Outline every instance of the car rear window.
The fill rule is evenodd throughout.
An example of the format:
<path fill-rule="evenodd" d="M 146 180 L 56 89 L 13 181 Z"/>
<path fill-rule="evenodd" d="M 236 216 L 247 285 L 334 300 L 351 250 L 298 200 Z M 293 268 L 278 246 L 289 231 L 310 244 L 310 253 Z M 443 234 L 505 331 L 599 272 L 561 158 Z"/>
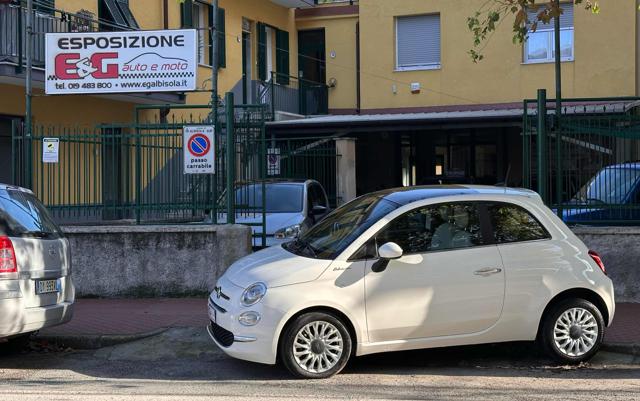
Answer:
<path fill-rule="evenodd" d="M 0 234 L 11 237 L 44 238 L 49 239 L 58 238 L 62 235 L 60 230 L 50 216 L 43 204 L 33 195 L 29 193 L 21 191 L 8 189 L 0 189 Z"/>

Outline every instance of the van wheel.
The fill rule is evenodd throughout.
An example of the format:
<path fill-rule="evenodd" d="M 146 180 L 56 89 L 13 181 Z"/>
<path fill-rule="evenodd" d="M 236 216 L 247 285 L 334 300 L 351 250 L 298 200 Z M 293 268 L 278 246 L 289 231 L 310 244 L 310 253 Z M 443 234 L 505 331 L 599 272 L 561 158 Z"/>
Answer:
<path fill-rule="evenodd" d="M 605 324 L 601 313 L 595 305 L 583 299 L 572 299 L 561 302 L 552 308 L 545 318 L 542 330 L 542 344 L 547 354 L 556 360 L 563 363 L 575 364 L 589 360 L 598 352 L 603 340 Z"/>
<path fill-rule="evenodd" d="M 341 320 L 332 315 L 319 312 L 311 312 L 298 317 L 284 330 L 279 352 L 281 360 L 287 369 L 295 376 L 299 378 L 321 379 L 330 377 L 340 372 L 346 365 L 350 357 L 352 349 L 352 341 L 347 329 Z"/>

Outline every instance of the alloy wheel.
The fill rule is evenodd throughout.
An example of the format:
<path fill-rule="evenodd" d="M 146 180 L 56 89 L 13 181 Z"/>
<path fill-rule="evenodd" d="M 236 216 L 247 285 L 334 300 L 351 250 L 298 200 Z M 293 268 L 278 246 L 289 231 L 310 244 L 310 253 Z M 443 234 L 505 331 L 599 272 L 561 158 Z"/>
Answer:
<path fill-rule="evenodd" d="M 567 310 L 560 315 L 556 321 L 554 327 L 553 336 L 555 344 L 559 351 L 565 355 L 572 357 L 579 357 L 589 352 L 596 344 L 599 332 L 597 321 L 593 314 L 587 309 L 576 307 Z"/>
<path fill-rule="evenodd" d="M 343 353 L 343 339 L 339 330 L 331 323 L 324 321 L 315 321 L 305 325 L 297 332 L 293 344 L 293 352 L 294 358 L 298 366 L 304 370 L 311 373 L 323 373 L 328 371 L 337 365 Z"/>

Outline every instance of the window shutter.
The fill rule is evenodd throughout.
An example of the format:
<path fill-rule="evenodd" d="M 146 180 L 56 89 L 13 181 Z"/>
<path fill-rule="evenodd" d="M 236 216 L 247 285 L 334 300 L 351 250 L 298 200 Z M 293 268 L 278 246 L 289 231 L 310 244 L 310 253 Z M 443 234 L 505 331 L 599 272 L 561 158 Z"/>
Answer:
<path fill-rule="evenodd" d="M 290 73 L 289 64 L 290 64 L 289 47 L 289 35 L 288 31 L 276 30 L 276 64 L 277 76 L 276 83 L 284 85 L 289 85 L 290 81 L 289 77 Z"/>
<path fill-rule="evenodd" d="M 267 41 L 266 32 L 266 25 L 262 23 L 258 22 L 257 24 L 258 44 L 257 58 L 258 70 L 258 76 L 259 80 L 263 81 L 267 81 L 267 52 L 266 45 Z"/>
<path fill-rule="evenodd" d="M 397 34 L 397 67 L 401 68 L 439 65 L 441 61 L 441 48 L 440 15 L 423 15 L 419 16 L 398 17 L 396 22 Z"/>
<path fill-rule="evenodd" d="M 193 0 L 184 0 L 180 5 L 181 28 L 194 28 L 193 19 Z"/>
<path fill-rule="evenodd" d="M 225 14 L 225 10 L 219 7 L 218 14 L 217 24 L 218 38 L 218 68 L 226 68 L 226 37 Z"/>
<path fill-rule="evenodd" d="M 565 4 L 561 4 L 561 6 L 563 13 L 560 17 L 560 29 L 573 28 L 574 26 L 574 8 L 572 3 L 567 3 Z M 555 22 L 552 18 L 547 25 L 539 21 L 537 27 L 537 31 L 544 30 L 550 30 L 554 29 Z M 532 22 L 536 20 L 538 14 L 544 9 L 541 7 L 535 10 L 532 9 L 528 11 L 528 19 Z"/>
<path fill-rule="evenodd" d="M 39 0 L 34 2 L 34 9 L 39 12 L 42 13 L 50 14 L 54 14 L 55 1 L 53 0 Z"/>

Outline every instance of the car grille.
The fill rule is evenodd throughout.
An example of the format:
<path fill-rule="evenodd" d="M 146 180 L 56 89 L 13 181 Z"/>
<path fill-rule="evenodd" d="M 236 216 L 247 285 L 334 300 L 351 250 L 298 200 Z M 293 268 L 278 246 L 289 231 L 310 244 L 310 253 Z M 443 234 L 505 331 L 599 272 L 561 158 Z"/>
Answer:
<path fill-rule="evenodd" d="M 224 347 L 228 347 L 232 345 L 234 341 L 234 337 L 233 333 L 219 326 L 215 323 L 211 321 L 211 330 L 214 337 L 216 341 Z"/>

